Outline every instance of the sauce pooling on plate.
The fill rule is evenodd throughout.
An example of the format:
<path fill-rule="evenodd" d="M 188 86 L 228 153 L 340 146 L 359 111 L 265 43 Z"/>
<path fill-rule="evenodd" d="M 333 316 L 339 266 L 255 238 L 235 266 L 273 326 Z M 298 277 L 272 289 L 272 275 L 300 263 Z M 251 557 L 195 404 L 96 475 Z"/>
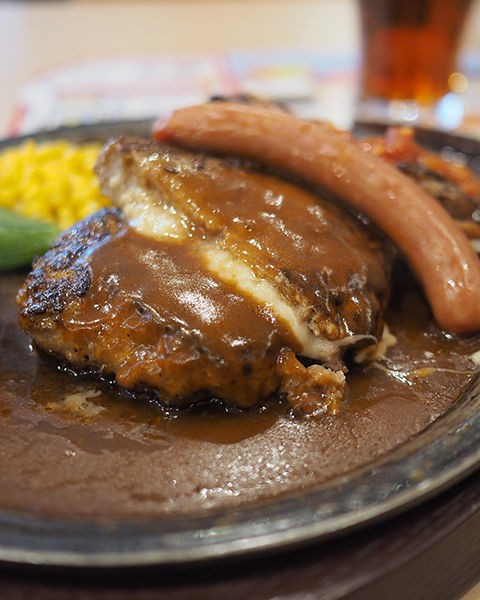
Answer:
<path fill-rule="evenodd" d="M 343 407 L 337 415 L 325 414 L 311 420 L 292 417 L 290 406 L 274 398 L 257 408 L 233 413 L 218 405 L 166 411 L 150 397 L 134 398 L 98 379 L 75 377 L 28 350 L 28 339 L 18 328 L 14 298 L 24 276 L 2 276 L 0 288 L 1 323 L 0 380 L 0 448 L 3 458 L 0 509 L 46 515 L 120 518 L 197 513 L 216 508 L 231 508 L 309 488 L 371 462 L 412 437 L 453 406 L 475 376 L 478 368 L 469 358 L 480 346 L 479 338 L 459 339 L 443 335 L 434 325 L 422 297 L 407 275 L 393 291 L 394 302 L 385 317 L 398 341 L 389 351 L 389 361 L 351 367 Z"/>

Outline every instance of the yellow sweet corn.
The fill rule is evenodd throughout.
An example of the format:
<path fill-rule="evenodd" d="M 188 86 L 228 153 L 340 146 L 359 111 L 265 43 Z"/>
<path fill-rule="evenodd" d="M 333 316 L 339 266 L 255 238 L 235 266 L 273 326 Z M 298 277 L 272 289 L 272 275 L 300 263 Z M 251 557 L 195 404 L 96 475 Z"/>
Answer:
<path fill-rule="evenodd" d="M 27 217 L 40 220 L 54 224 L 63 229 L 101 208 L 110 204 L 109 200 L 100 193 L 93 167 L 101 147 L 100 143 L 76 144 L 63 140 L 39 143 L 33 140 L 28 140 L 20 145 L 0 151 L 0 207 L 7 208 Z"/>

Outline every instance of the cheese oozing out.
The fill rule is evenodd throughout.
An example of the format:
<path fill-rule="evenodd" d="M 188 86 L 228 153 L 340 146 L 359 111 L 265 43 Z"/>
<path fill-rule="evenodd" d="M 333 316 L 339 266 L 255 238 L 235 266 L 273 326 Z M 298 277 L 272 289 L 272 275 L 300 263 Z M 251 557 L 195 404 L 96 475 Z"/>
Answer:
<path fill-rule="evenodd" d="M 217 247 L 214 241 L 196 239 L 195 244 L 196 250 L 201 258 L 205 267 L 210 274 L 223 282 L 233 286 L 240 295 L 251 299 L 285 326 L 297 342 L 300 355 L 316 360 L 328 360 L 337 355 L 340 344 L 314 334 L 300 313 L 299 309 L 284 298 L 274 283 L 256 274 L 253 268 L 247 262 L 234 256 L 223 248 Z M 126 186 L 116 203 L 122 210 L 129 224 L 139 233 L 150 238 L 172 243 L 183 243 L 190 236 L 188 218 L 180 210 L 156 199 L 152 201 L 148 193 L 139 186 Z"/>

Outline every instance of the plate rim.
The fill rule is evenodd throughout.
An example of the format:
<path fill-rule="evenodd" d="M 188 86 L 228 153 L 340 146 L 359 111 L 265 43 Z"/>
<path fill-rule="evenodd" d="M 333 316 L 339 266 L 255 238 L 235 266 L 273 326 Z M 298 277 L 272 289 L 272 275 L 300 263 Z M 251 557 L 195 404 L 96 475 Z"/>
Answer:
<path fill-rule="evenodd" d="M 155 566 L 172 566 L 201 564 L 216 559 L 234 558 L 281 551 L 339 537 L 380 522 L 414 507 L 439 494 L 475 471 L 480 462 L 480 375 L 478 372 L 473 383 L 447 412 L 436 419 L 424 430 L 377 460 L 333 480 L 308 489 L 233 509 L 216 509 L 201 515 L 176 515 L 174 528 L 169 516 L 117 520 L 80 518 L 67 520 L 7 511 L 0 512 L 0 563 L 37 566 L 104 569 Z M 425 477 L 418 477 L 422 470 L 429 474 Z M 339 505 L 338 496 L 343 497 L 343 502 Z"/>
<path fill-rule="evenodd" d="M 200 516 L 179 515 L 174 518 L 183 528 L 172 530 L 164 526 L 172 521 L 168 516 L 126 520 L 58 519 L 21 513 L 9 510 L 0 511 L 0 563 L 49 567 L 98 568 L 103 569 L 168 565 L 190 565 L 213 560 L 277 551 L 339 537 L 402 512 L 438 494 L 472 473 L 480 464 L 480 375 L 478 371 L 469 387 L 447 412 L 436 419 L 425 429 L 378 459 L 344 475 L 301 492 L 293 492 L 236 508 L 211 510 Z M 143 133 L 151 128 L 152 119 L 136 119 L 127 121 L 110 121 L 74 126 L 64 126 L 51 130 L 0 139 L 0 148 L 15 146 L 29 139 L 43 140 L 102 137 L 139 131 Z M 420 140 L 434 148 L 440 140 L 474 160 L 480 156 L 480 140 L 435 130 L 418 130 Z M 371 497 L 372 484 L 387 473 L 394 476 L 394 481 L 384 478 L 384 489 L 376 489 L 377 497 Z M 350 498 L 340 506 L 333 501 L 340 492 Z M 417 474 L 422 471 L 429 474 L 421 480 Z M 293 520 L 292 506 L 297 509 Z"/>

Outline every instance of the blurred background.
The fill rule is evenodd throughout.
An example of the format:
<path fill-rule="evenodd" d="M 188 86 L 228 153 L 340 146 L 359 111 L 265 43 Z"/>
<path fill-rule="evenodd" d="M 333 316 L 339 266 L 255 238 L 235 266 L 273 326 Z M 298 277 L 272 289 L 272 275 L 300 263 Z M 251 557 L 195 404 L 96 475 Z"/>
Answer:
<path fill-rule="evenodd" d="M 250 92 L 288 103 L 300 114 L 326 119 L 341 127 L 348 127 L 352 121 L 357 93 L 361 42 L 357 0 L 175 0 L 30 0 L 0 2 L 0 46 L 3 57 L 0 78 L 2 97 L 0 108 L 0 133 L 4 136 L 31 132 L 60 125 L 116 119 L 154 117 L 180 105 L 203 100 L 214 94 Z M 480 0 L 473 1 L 460 44 L 459 68 L 465 76 L 455 93 L 457 101 L 443 124 L 480 138 Z"/>

